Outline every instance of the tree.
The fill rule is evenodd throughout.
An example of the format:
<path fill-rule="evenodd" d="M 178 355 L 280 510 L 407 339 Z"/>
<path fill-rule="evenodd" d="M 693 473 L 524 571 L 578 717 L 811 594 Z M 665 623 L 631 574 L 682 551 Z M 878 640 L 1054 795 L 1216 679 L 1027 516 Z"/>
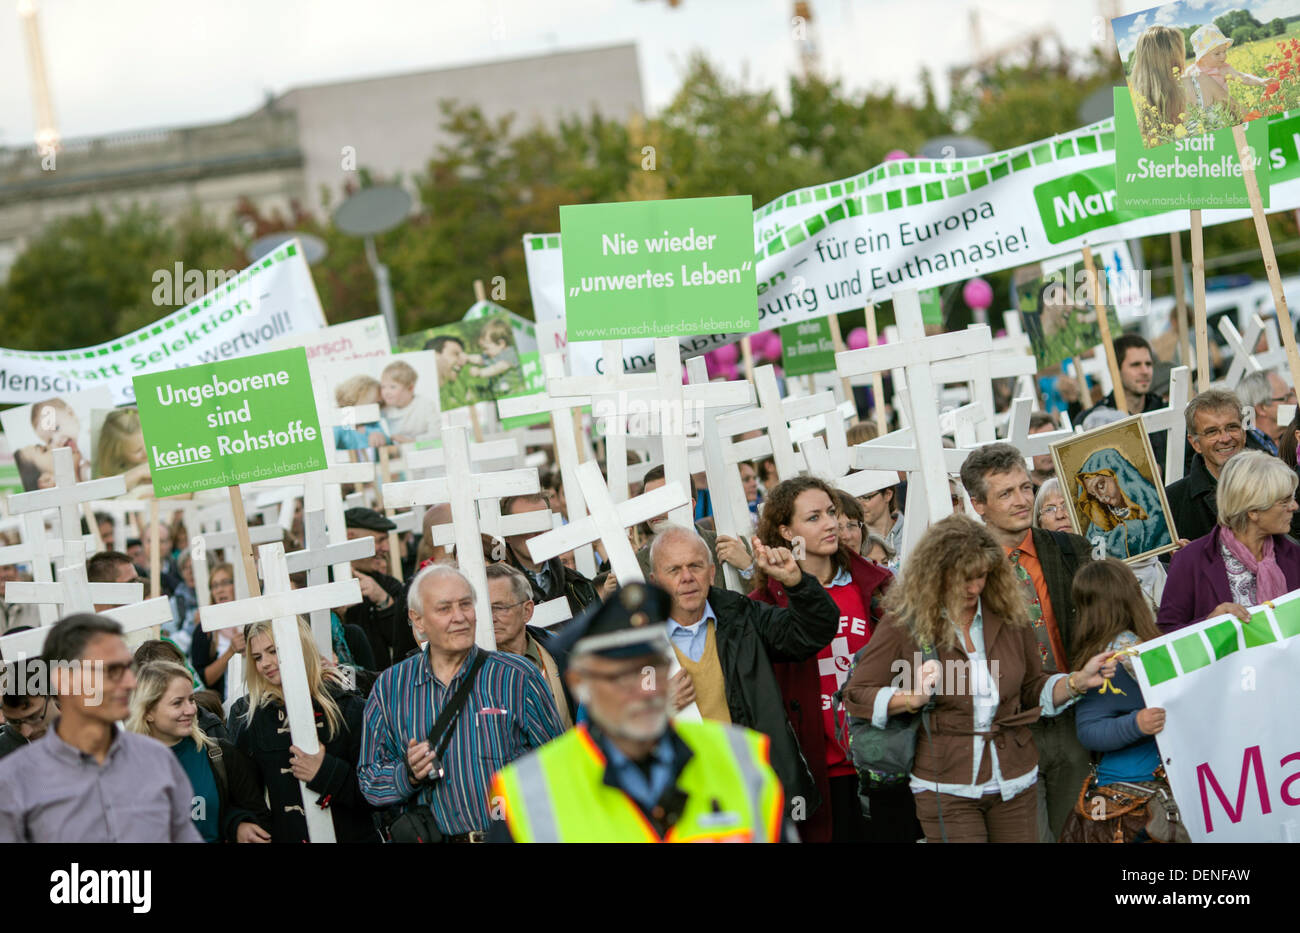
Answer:
<path fill-rule="evenodd" d="M 1215 18 L 1214 23 L 1224 35 L 1232 36 L 1239 27 L 1249 27 L 1257 30 L 1262 24 L 1248 11 L 1238 9 Z"/>
<path fill-rule="evenodd" d="M 1286 21 L 1281 18 L 1275 18 L 1268 23 L 1268 31 L 1270 35 L 1275 36 L 1283 35 L 1286 31 Z"/>

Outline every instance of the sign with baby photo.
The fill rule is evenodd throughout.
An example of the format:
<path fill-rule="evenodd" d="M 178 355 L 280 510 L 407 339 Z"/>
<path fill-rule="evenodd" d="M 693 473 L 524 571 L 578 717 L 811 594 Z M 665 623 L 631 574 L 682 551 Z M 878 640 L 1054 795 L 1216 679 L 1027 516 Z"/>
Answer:
<path fill-rule="evenodd" d="M 358 452 L 366 452 L 363 459 L 374 460 L 376 449 L 404 443 L 416 443 L 436 438 L 440 430 L 440 405 L 437 391 L 438 373 L 436 354 L 428 350 L 401 354 L 387 354 L 344 361 L 313 362 L 310 366 L 314 378 L 322 378 L 330 388 L 334 409 L 320 413 L 323 424 L 332 432 L 338 459 L 355 459 Z M 378 406 L 378 421 L 357 413 L 373 410 L 369 406 Z"/>
<path fill-rule="evenodd" d="M 1043 370 L 1098 347 L 1103 342 L 1096 309 L 1087 289 L 1079 288 L 1075 267 L 1071 265 L 1048 268 L 1049 262 L 1022 267 L 1016 270 L 1012 284 L 1016 307 L 1020 312 L 1023 329 L 1028 336 L 1038 369 Z M 1102 296 L 1112 334 L 1120 334 L 1122 330 L 1114 305 L 1106 299 L 1109 291 Z M 1098 282 L 1107 282 L 1105 266 L 1098 264 Z"/>
<path fill-rule="evenodd" d="M 1300 107 L 1300 0 L 1183 0 L 1111 19 L 1112 26 L 1143 145 L 1149 148 L 1207 134 Z"/>
<path fill-rule="evenodd" d="M 1214 209 L 1249 206 L 1249 198 L 1231 129 L 1224 129 L 1202 136 L 1177 139 L 1172 144 L 1148 149 L 1143 144 L 1129 93 L 1124 87 L 1113 88 L 1116 132 L 1116 177 L 1117 207 L 1122 210 Z M 1245 126 L 1246 139 L 1252 151 L 1263 207 L 1269 207 L 1268 121 L 1253 121 Z"/>
<path fill-rule="evenodd" d="M 96 388 L 52 397 L 32 404 L 12 408 L 0 413 L 0 421 L 9 444 L 23 489 L 29 491 L 53 486 L 53 449 L 67 447 L 73 451 L 76 476 L 79 482 L 90 480 L 94 475 L 92 467 L 93 447 L 91 427 L 94 411 L 112 408 L 112 392 L 106 385 Z"/>
<path fill-rule="evenodd" d="M 516 344 L 514 325 L 508 312 L 482 316 L 432 328 L 399 337 L 395 349 L 399 354 L 424 350 L 431 351 L 435 360 L 441 411 L 448 411 L 481 402 L 494 402 L 518 394 L 525 388 L 526 380 L 521 364 L 520 351 Z"/>
<path fill-rule="evenodd" d="M 155 494 L 162 497 L 325 469 L 327 464 L 305 351 L 297 348 L 134 377 L 133 383 Z"/>

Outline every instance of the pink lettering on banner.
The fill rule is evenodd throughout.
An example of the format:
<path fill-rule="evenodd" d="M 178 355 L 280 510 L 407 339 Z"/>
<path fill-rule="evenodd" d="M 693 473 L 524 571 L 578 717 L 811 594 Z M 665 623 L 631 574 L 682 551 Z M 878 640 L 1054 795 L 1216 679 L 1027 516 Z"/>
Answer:
<path fill-rule="evenodd" d="M 1249 776 L 1253 767 L 1262 814 L 1271 813 L 1260 748 L 1256 745 L 1246 749 L 1243 757 L 1241 773 L 1235 807 L 1231 806 L 1218 781 L 1208 763 L 1199 764 L 1196 770 L 1205 826 L 1207 834 L 1214 830 L 1207 788 L 1207 781 L 1233 824 L 1240 822 L 1244 814 Z"/>

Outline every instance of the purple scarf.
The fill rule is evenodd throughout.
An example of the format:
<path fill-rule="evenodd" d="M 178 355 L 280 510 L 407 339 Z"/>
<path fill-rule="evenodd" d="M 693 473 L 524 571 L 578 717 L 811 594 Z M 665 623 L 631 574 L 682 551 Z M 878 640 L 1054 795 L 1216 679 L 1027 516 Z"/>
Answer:
<path fill-rule="evenodd" d="M 1248 547 L 1241 543 L 1228 527 L 1220 527 L 1221 540 L 1232 555 L 1244 565 L 1246 569 L 1255 575 L 1256 589 L 1256 601 L 1261 604 L 1290 592 L 1285 577 L 1275 558 L 1275 548 L 1272 536 L 1266 536 L 1263 540 L 1261 559 L 1257 560 Z"/>

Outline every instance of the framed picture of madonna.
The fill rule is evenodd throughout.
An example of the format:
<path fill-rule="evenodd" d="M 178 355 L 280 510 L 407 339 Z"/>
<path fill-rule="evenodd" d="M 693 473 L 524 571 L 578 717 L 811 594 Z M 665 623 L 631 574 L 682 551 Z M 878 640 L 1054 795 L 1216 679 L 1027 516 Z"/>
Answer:
<path fill-rule="evenodd" d="M 1094 557 L 1104 556 L 1132 562 L 1173 550 L 1178 537 L 1155 463 L 1150 442 L 1139 414 L 1053 444 L 1051 450 L 1055 467 L 1076 531 L 1093 544 Z"/>

